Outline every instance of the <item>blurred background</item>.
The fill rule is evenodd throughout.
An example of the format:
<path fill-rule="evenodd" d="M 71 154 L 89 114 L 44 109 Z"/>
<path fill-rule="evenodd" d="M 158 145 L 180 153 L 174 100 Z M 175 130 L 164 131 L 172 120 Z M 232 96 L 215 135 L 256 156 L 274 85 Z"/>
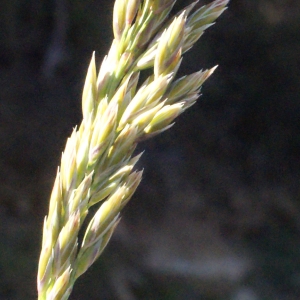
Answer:
<path fill-rule="evenodd" d="M 144 168 L 144 179 L 136 194 L 126 208 L 121 222 L 107 249 L 96 264 L 77 282 L 71 299 L 133 300 L 137 299 L 186 300 L 202 299 L 207 300 L 292 300 L 300 298 L 300 204 L 299 200 L 300 160 L 300 36 L 299 32 L 300 4 L 299 0 L 232 0 L 229 8 L 217 22 L 185 56 L 181 74 L 190 73 L 219 64 L 218 68 L 202 89 L 203 95 L 193 107 L 179 118 L 171 130 L 140 145 L 140 150 L 146 149 L 138 168 Z M 49 197 L 62 150 L 73 127 L 81 121 L 81 93 L 87 68 L 92 51 L 96 50 L 98 65 L 107 52 L 112 40 L 111 27 L 113 0 L 1 0 L 0 19 L 0 242 L 0 300 L 36 299 L 36 275 L 43 219 L 47 211 Z M 192 1 L 178 1 L 174 9 L 180 9 Z"/>

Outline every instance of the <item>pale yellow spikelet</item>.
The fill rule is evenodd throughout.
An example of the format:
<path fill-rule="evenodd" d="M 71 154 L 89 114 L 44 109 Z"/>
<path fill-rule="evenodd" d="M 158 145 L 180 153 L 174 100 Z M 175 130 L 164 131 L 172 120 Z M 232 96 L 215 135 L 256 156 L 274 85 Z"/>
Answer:
<path fill-rule="evenodd" d="M 59 169 L 58 169 L 51 195 L 49 205 L 49 211 L 48 215 L 47 220 L 56 220 L 57 223 L 60 223 L 60 220 L 58 216 L 62 214 L 62 207 L 63 203 L 62 198 L 62 193 L 61 186 L 60 173 Z M 45 237 L 44 234 L 43 237 Z M 49 221 L 52 222 L 54 221 Z"/>
<path fill-rule="evenodd" d="M 90 195 L 89 194 L 89 190 L 90 190 L 93 178 L 94 173 L 93 170 L 90 174 L 86 175 L 78 187 L 78 188 L 74 189 L 69 199 L 68 204 L 68 212 L 70 216 L 73 213 L 78 211 L 80 214 L 81 219 L 87 212 L 88 207 L 87 207 L 89 200 Z"/>
<path fill-rule="evenodd" d="M 37 282 L 38 292 L 41 297 L 44 297 L 48 288 L 49 284 L 53 279 L 52 272 L 52 266 L 53 260 L 54 258 L 52 254 L 54 250 L 53 249 L 53 243 L 52 239 L 51 234 L 48 234 L 48 230 L 47 229 L 45 230 L 46 225 L 46 221 L 45 219 L 44 225 L 44 229 L 43 233 L 44 237 L 46 237 L 44 242 L 43 245 L 40 256 L 38 269 Z"/>
<path fill-rule="evenodd" d="M 78 255 L 78 258 L 75 265 L 74 269 L 75 273 L 74 275 L 74 279 L 76 279 L 86 272 L 89 267 L 94 263 L 101 254 L 105 248 L 111 237 L 117 225 L 118 225 L 119 219 L 117 219 L 106 233 L 94 244 L 90 247 L 89 248 L 81 249 Z"/>
<path fill-rule="evenodd" d="M 139 6 L 140 8 L 141 1 L 139 0 L 128 0 L 125 7 L 126 11 L 126 23 L 127 25 L 131 25 L 137 13 Z"/>
<path fill-rule="evenodd" d="M 80 216 L 79 212 L 77 212 L 70 215 L 66 224 L 62 229 L 60 233 L 55 246 L 54 245 L 55 252 L 57 255 L 54 260 L 54 268 L 53 272 L 55 273 L 60 271 L 59 270 L 55 270 L 55 267 L 60 268 L 61 265 L 65 263 L 65 261 L 69 261 L 71 257 L 74 250 L 77 246 L 77 239 L 78 233 L 80 226 Z"/>
<path fill-rule="evenodd" d="M 93 166 L 104 152 L 111 144 L 113 141 L 115 136 L 116 120 L 118 112 L 118 106 L 114 103 L 110 103 L 102 113 L 98 111 L 97 115 L 94 122 L 93 127 L 94 129 L 91 136 L 91 141 L 88 153 L 89 168 L 93 167 Z M 102 107 L 101 103 L 98 105 Z"/>
<path fill-rule="evenodd" d="M 56 280 L 49 294 L 48 294 L 46 299 L 49 300 L 54 300 L 67 299 L 69 295 L 69 285 L 68 285 L 70 277 L 71 271 L 70 267 L 68 267 L 64 272 L 64 273 L 59 276 Z"/>
<path fill-rule="evenodd" d="M 165 76 L 160 76 L 156 79 L 150 83 L 146 82 L 138 91 L 135 96 L 130 102 L 124 112 L 121 118 L 119 123 L 118 130 L 121 130 L 127 123 L 131 123 L 136 117 L 140 112 L 145 112 L 146 109 L 151 109 L 158 104 L 159 101 L 165 92 L 171 79 L 170 74 Z M 148 105 L 152 103 L 154 105 Z"/>
<path fill-rule="evenodd" d="M 154 73 L 155 77 L 162 75 L 166 75 L 174 71 L 169 69 L 170 65 L 174 66 L 173 70 L 180 60 L 181 56 L 181 49 L 184 32 L 185 19 L 185 15 L 182 14 L 172 22 L 168 29 L 164 31 L 159 41 L 157 48 L 157 52 L 154 61 Z"/>
<path fill-rule="evenodd" d="M 136 190 L 142 179 L 142 177 L 143 171 L 135 171 L 129 175 L 125 184 L 125 189 L 124 196 L 121 203 L 121 211 L 123 208 L 128 202 L 129 201 Z"/>
<path fill-rule="evenodd" d="M 89 66 L 84 86 L 83 90 L 82 99 L 82 108 L 83 118 L 88 118 L 90 113 L 95 109 L 97 96 L 97 80 L 96 69 L 95 56 L 95 52 L 94 52 Z"/>
<path fill-rule="evenodd" d="M 183 104 L 181 103 L 175 103 L 177 104 L 167 105 L 165 106 L 157 112 L 152 120 L 149 124 L 145 129 L 145 133 L 153 133 L 160 130 L 164 130 L 165 128 L 171 124 L 171 123 L 182 111 Z"/>
<path fill-rule="evenodd" d="M 170 104 L 186 99 L 195 93 L 195 91 L 197 95 L 203 83 L 207 80 L 217 67 L 216 65 L 214 68 L 208 70 L 202 71 L 202 70 L 186 76 L 184 76 L 175 81 L 171 84 L 169 93 L 166 94 L 167 100 L 166 99 L 166 104 Z"/>
<path fill-rule="evenodd" d="M 123 0 L 116 0 L 114 5 L 113 18 L 113 27 L 114 35 L 117 40 L 120 40 L 123 32 L 126 26 L 126 11 L 127 1 Z"/>
<path fill-rule="evenodd" d="M 132 155 L 134 148 L 135 150 L 138 134 L 138 127 L 136 126 L 131 125 L 127 124 L 122 130 L 119 134 L 114 143 L 110 148 L 106 162 L 107 165 L 117 164 L 118 163 L 122 160 L 128 158 Z"/>
<path fill-rule="evenodd" d="M 93 192 L 89 202 L 89 206 L 91 206 L 101 201 L 107 197 L 111 194 L 117 189 L 120 184 L 121 180 L 125 177 L 129 176 L 129 175 L 133 169 L 134 166 L 141 156 L 143 154 L 139 154 L 133 158 L 127 163 L 126 160 L 122 168 L 122 164 L 121 164 L 116 168 L 115 172 L 111 172 L 112 175 L 109 178 L 109 173 L 106 174 L 106 176 L 103 176 L 104 182 L 98 181 L 98 185 L 97 183 L 98 188 Z M 113 171 L 113 169 L 110 170 Z"/>
<path fill-rule="evenodd" d="M 230 0 L 215 0 L 211 4 L 205 5 L 200 8 L 193 13 L 188 19 L 186 25 L 186 33 L 184 38 L 183 53 L 190 49 L 199 38 L 203 35 L 204 31 L 214 24 L 214 21 L 226 10 L 226 6 Z"/>

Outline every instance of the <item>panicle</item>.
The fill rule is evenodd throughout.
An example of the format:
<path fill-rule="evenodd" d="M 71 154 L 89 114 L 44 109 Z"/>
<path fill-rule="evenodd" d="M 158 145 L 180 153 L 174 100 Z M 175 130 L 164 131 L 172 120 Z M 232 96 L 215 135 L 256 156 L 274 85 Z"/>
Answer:
<path fill-rule="evenodd" d="M 76 279 L 84 273 L 97 259 L 105 248 L 120 220 L 121 211 L 135 192 L 142 178 L 142 172 L 134 169 L 142 154 L 134 155 L 134 150 L 139 142 L 154 136 L 172 127 L 176 118 L 195 103 L 199 96 L 202 85 L 217 67 L 177 78 L 177 73 L 182 61 L 182 56 L 202 35 L 225 10 L 229 0 L 216 0 L 195 10 L 198 1 L 194 2 L 170 18 L 170 13 L 177 0 L 115 0 L 113 12 L 113 27 L 114 39 L 108 54 L 104 59 L 97 75 L 95 53 L 93 53 L 88 69 L 82 94 L 82 111 L 83 119 L 80 127 L 75 127 L 65 146 L 57 173 L 50 199 L 48 216 L 44 220 L 42 246 L 39 261 L 37 280 L 39 300 L 49 300 L 68 299 Z M 141 69 L 151 68 L 151 73 L 143 83 L 139 82 Z"/>

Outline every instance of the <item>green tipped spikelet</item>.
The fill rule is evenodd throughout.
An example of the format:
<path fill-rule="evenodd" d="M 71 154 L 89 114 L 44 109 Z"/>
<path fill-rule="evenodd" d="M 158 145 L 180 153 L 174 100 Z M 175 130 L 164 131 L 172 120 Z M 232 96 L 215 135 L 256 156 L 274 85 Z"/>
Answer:
<path fill-rule="evenodd" d="M 191 4 L 170 19 L 169 14 L 176 1 L 172 0 L 115 0 L 113 22 L 114 39 L 109 52 L 102 62 L 98 75 L 94 53 L 89 66 L 82 94 L 82 107 L 83 119 L 81 125 L 74 129 L 66 144 L 61 160 L 50 199 L 48 215 L 44 221 L 42 246 L 39 263 L 37 280 L 39 300 L 68 299 L 76 279 L 80 276 L 91 266 L 104 250 L 120 219 L 120 213 L 136 190 L 142 178 L 142 171 L 135 171 L 134 167 L 141 155 L 132 156 L 138 142 L 151 137 L 171 127 L 175 118 L 188 108 L 193 105 L 199 96 L 202 84 L 213 72 L 215 68 L 176 78 L 176 74 L 182 61 L 182 56 L 201 36 L 225 10 L 229 0 L 217 0 L 196 10 L 198 1 Z M 83 224 L 91 206 L 98 205 L 96 212 L 84 230 Z M 139 74 L 145 68 L 152 69 L 152 73 L 143 84 L 139 84 Z M 84 239 L 78 240 L 78 233 L 85 230 Z"/>

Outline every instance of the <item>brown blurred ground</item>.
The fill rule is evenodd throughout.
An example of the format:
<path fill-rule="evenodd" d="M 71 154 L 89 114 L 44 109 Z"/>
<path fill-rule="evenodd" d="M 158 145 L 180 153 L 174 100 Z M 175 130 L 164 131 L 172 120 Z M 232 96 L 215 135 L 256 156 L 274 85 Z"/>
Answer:
<path fill-rule="evenodd" d="M 229 9 L 186 56 L 182 73 L 189 73 L 218 64 L 219 68 L 203 89 L 203 95 L 195 106 L 178 120 L 174 128 L 163 135 L 141 145 L 146 151 L 140 163 L 140 168 L 145 168 L 144 179 L 136 195 L 126 209 L 120 225 L 109 247 L 97 264 L 78 282 L 71 299 L 114 299 L 127 300 L 142 299 L 267 300 L 271 299 L 294 300 L 300 297 L 300 210 L 299 206 L 300 94 L 300 37 L 299 32 L 300 2 L 295 0 L 232 1 Z M 91 52 L 96 49 L 99 63 L 109 48 L 112 39 L 111 24 L 112 1 L 106 0 L 69 1 L 2 0 L 0 12 L 0 179 L 0 299 L 36 299 L 35 278 L 41 238 L 41 230 L 55 173 L 66 138 L 81 118 L 80 107 L 81 90 Z M 178 1 L 177 9 L 188 2 Z"/>

